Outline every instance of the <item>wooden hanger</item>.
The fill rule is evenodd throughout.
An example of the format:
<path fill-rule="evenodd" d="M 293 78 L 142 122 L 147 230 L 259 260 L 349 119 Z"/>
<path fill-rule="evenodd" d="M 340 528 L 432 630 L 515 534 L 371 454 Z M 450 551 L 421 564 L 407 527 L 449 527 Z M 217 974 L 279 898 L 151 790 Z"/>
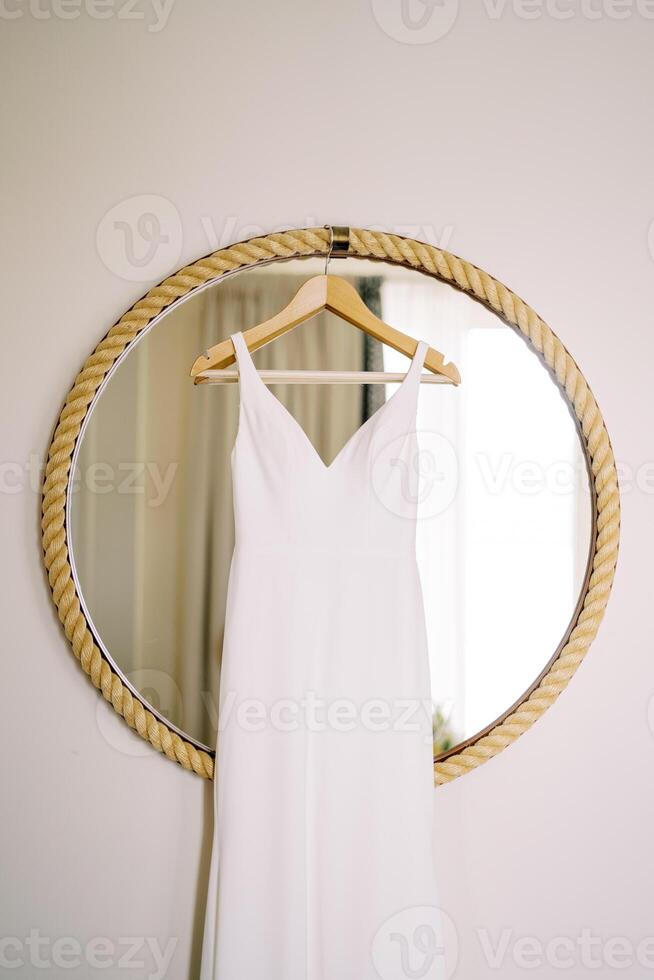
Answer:
<path fill-rule="evenodd" d="M 418 345 L 416 340 L 388 325 L 372 313 L 349 282 L 341 277 L 326 274 L 313 277 L 303 284 L 288 305 L 272 318 L 245 331 L 243 336 L 248 348 L 252 352 L 269 343 L 324 310 L 332 312 L 376 339 L 412 359 Z M 196 384 L 208 380 L 201 377 L 204 372 L 224 369 L 236 361 L 235 353 L 231 338 L 212 346 L 204 355 L 197 358 L 192 367 L 190 373 Z M 459 371 L 453 363 L 445 363 L 443 354 L 430 347 L 427 351 L 424 364 L 429 371 L 442 376 L 444 381 L 456 385 L 461 382 Z"/>

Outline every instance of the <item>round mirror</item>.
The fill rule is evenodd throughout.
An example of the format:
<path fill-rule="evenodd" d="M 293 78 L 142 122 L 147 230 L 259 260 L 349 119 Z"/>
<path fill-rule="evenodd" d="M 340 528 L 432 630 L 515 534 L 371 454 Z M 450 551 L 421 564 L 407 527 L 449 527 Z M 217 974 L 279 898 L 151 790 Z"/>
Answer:
<path fill-rule="evenodd" d="M 522 335 L 464 292 L 434 278 L 389 263 L 350 257 L 333 261 L 330 271 L 351 280 L 368 306 L 388 323 L 443 352 L 460 369 L 462 385 L 421 385 L 418 421 L 419 516 L 417 545 L 428 632 L 434 708 L 434 755 L 443 758 L 491 727 L 536 685 L 559 653 L 584 594 L 594 538 L 594 502 L 578 423 L 554 378 Z M 75 448 L 67 502 L 68 541 L 76 590 L 97 644 L 123 680 L 154 713 L 199 748 L 213 749 L 216 740 L 218 691 L 227 584 L 233 544 L 230 456 L 237 425 L 238 384 L 194 386 L 189 377 L 190 364 L 210 346 L 279 312 L 308 277 L 324 271 L 324 258 L 297 259 L 246 269 L 192 293 L 140 333 L 109 371 L 83 422 Z M 407 359 L 325 312 L 254 354 L 258 367 L 405 371 Z M 355 430 L 390 396 L 394 385 L 333 385 L 273 386 L 326 463 L 333 459 Z"/>

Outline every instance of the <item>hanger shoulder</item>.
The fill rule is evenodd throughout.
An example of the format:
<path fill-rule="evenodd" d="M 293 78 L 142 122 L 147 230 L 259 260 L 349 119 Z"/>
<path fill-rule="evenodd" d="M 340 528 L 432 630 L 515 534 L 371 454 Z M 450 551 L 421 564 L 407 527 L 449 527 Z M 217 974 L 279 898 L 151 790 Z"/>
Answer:
<path fill-rule="evenodd" d="M 371 336 L 410 358 L 414 356 L 418 343 L 415 339 L 388 325 L 374 314 L 365 304 L 355 289 L 348 281 L 336 276 L 327 276 L 326 301 L 326 308 L 362 330 Z M 425 359 L 425 367 L 432 372 L 446 376 L 456 385 L 460 384 L 461 378 L 458 370 L 453 363 L 446 363 L 442 353 L 429 346 Z"/>
<path fill-rule="evenodd" d="M 313 277 L 303 284 L 288 305 L 270 319 L 249 329 L 242 334 L 251 353 L 326 309 L 331 311 L 369 335 L 410 358 L 414 356 L 418 341 L 390 326 L 372 313 L 349 282 L 341 277 L 332 275 L 319 275 Z M 213 346 L 195 361 L 190 372 L 192 378 L 205 371 L 224 369 L 235 362 L 235 352 L 230 338 Z M 425 367 L 433 373 L 445 376 L 456 385 L 460 384 L 460 375 L 454 363 L 445 363 L 444 354 L 429 346 L 425 358 Z"/>
<path fill-rule="evenodd" d="M 273 317 L 245 331 L 243 336 L 248 348 L 252 352 L 286 333 L 301 323 L 312 317 L 325 308 L 326 302 L 326 285 L 323 281 L 326 277 L 317 276 L 302 285 L 289 304 Z M 207 353 L 195 361 L 191 369 L 191 377 L 195 377 L 200 373 L 207 370 L 222 369 L 236 362 L 232 341 L 227 339 L 208 349 Z"/>

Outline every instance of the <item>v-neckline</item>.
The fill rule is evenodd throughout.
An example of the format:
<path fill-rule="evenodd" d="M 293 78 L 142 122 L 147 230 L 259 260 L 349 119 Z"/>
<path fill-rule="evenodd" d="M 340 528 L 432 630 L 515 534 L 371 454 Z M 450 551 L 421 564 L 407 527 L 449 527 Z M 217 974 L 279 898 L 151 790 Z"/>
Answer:
<path fill-rule="evenodd" d="M 361 424 L 352 434 L 334 457 L 330 463 L 326 463 L 300 423 L 284 404 L 269 388 L 261 378 L 241 332 L 238 332 L 242 340 L 241 352 L 244 352 L 260 389 L 279 409 L 284 417 L 289 420 L 298 432 L 302 441 L 325 474 L 330 473 L 349 448 L 353 445 L 360 435 L 374 422 L 378 421 L 395 399 L 405 388 L 408 382 L 414 375 L 414 369 L 423 348 L 428 346 L 425 342 L 419 341 L 404 378 L 390 397 L 367 418 Z M 240 384 L 240 369 L 239 371 L 239 386 Z"/>

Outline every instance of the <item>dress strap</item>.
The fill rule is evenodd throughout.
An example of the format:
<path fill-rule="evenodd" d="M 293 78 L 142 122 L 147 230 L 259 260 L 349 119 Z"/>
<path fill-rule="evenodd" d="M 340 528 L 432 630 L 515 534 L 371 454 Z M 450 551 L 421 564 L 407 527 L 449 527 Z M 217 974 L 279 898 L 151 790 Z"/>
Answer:
<path fill-rule="evenodd" d="M 238 332 L 229 336 L 234 347 L 236 358 L 236 363 L 239 375 L 239 381 L 242 386 L 245 379 L 249 377 L 254 381 L 261 381 L 244 338 L 242 332 Z"/>
<path fill-rule="evenodd" d="M 419 375 L 424 365 L 426 354 L 429 348 L 429 344 L 422 340 L 420 340 L 415 351 L 411 367 Z"/>
<path fill-rule="evenodd" d="M 231 340 L 235 351 L 237 367 L 241 369 L 246 361 L 248 353 L 247 346 L 243 337 L 242 332 L 237 332 L 229 336 Z"/>
<path fill-rule="evenodd" d="M 398 388 L 383 405 L 390 405 L 397 395 L 399 401 L 405 401 L 408 395 L 411 404 L 415 404 L 419 388 L 421 372 L 429 345 L 424 341 L 418 341 L 416 348 L 405 375 Z"/>
<path fill-rule="evenodd" d="M 418 343 L 415 351 L 405 379 L 408 383 L 411 378 L 410 385 L 417 390 L 427 351 L 429 347 L 428 343 L 421 340 Z"/>

